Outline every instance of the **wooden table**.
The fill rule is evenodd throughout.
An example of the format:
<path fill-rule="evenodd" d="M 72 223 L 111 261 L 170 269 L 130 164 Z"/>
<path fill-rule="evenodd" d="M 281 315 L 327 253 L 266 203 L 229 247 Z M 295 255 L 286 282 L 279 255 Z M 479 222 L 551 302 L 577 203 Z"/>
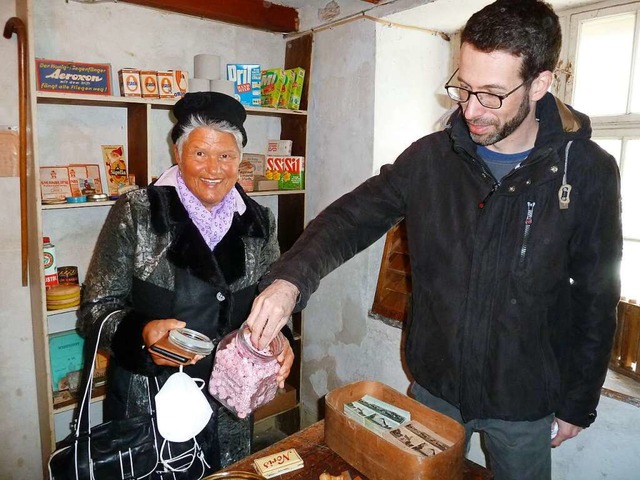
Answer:
<path fill-rule="evenodd" d="M 299 470 L 274 477 L 278 480 L 318 480 L 320 474 L 326 472 L 336 476 L 345 471 L 349 471 L 352 477 L 358 475 L 364 480 L 368 480 L 365 476 L 347 463 L 324 443 L 324 421 L 319 421 L 309 427 L 286 438 L 222 470 L 222 472 L 237 471 L 255 472 L 252 460 L 268 455 L 292 448 L 296 449 L 304 461 L 304 468 Z M 489 480 L 494 477 L 489 470 L 475 463 L 465 459 L 463 475 L 463 480 Z"/>

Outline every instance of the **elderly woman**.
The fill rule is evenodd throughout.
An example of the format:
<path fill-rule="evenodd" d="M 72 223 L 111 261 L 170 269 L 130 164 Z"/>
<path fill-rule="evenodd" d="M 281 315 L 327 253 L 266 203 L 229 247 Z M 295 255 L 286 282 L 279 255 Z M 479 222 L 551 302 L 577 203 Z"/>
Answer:
<path fill-rule="evenodd" d="M 161 384 L 178 369 L 175 363 L 149 351 L 149 347 L 173 329 L 187 327 L 216 340 L 240 325 L 249 313 L 259 280 L 279 254 L 274 215 L 248 197 L 237 183 L 242 148 L 247 142 L 243 124 L 247 114 L 242 105 L 230 96 L 214 92 L 188 93 L 174 106 L 177 123 L 171 132 L 176 163 L 149 187 L 124 194 L 113 207 L 100 234 L 84 285 L 80 313 L 80 330 L 87 333 L 109 315 L 101 336 L 101 346 L 110 351 L 107 396 L 103 407 L 107 419 L 131 417 L 148 411 L 148 378 L 158 378 Z M 209 467 L 204 473 L 214 471 L 250 453 L 251 420 L 239 420 L 217 404 L 204 387 L 204 392 L 214 411 L 206 428 L 196 437 Z M 184 367 L 184 373 L 208 382 L 213 362 L 213 354 Z M 281 365 L 277 380 L 282 386 L 294 359 L 289 344 L 278 359 Z M 203 473 L 199 464 L 176 478 L 199 478 Z"/>

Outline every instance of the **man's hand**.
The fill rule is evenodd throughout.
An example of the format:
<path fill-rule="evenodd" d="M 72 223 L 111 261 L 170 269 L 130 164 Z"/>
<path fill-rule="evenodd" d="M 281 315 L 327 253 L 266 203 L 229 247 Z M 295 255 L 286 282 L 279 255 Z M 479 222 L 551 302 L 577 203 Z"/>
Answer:
<path fill-rule="evenodd" d="M 254 300 L 251 312 L 246 321 L 251 331 L 251 341 L 253 345 L 260 350 L 266 348 L 286 323 L 294 308 L 299 292 L 297 287 L 288 281 L 278 279 L 269 286 Z"/>
<path fill-rule="evenodd" d="M 285 383 L 285 379 L 289 376 L 291 369 L 292 364 L 294 360 L 294 353 L 288 341 L 282 353 L 277 357 L 277 361 L 281 364 L 281 366 L 276 378 L 279 388 L 284 388 Z"/>
<path fill-rule="evenodd" d="M 555 438 L 552 439 L 551 446 L 556 447 L 562 444 L 566 440 L 570 439 L 578 435 L 583 429 L 582 427 L 576 426 L 562 420 L 556 417 L 556 421 L 558 425 L 558 432 Z"/>

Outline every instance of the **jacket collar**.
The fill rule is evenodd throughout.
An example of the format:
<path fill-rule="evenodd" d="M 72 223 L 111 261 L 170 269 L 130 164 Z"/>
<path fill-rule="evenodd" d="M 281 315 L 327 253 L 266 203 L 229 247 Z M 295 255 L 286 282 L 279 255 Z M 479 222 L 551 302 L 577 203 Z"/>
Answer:
<path fill-rule="evenodd" d="M 159 235 L 171 233 L 173 239 L 169 245 L 168 258 L 175 266 L 186 269 L 199 278 L 210 283 L 218 285 L 223 284 L 229 285 L 245 275 L 245 243 L 243 239 L 248 237 L 267 238 L 269 220 L 264 210 L 247 196 L 238 184 L 236 187 L 247 207 L 243 215 L 235 213 L 230 229 L 213 251 L 213 256 L 195 225 L 190 219 L 186 210 L 180 201 L 175 188 L 166 186 L 156 186 L 152 184 L 147 188 L 150 205 L 151 223 L 153 230 Z"/>

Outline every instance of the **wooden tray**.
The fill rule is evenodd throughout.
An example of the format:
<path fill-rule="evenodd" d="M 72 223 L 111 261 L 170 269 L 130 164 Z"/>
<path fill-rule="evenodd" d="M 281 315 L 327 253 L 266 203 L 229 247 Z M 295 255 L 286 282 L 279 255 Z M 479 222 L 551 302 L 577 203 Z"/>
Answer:
<path fill-rule="evenodd" d="M 463 426 L 452 419 L 432 410 L 382 383 L 371 381 L 361 381 L 333 390 L 326 395 L 325 428 L 325 440 L 327 445 L 348 463 L 363 473 L 371 480 L 458 480 L 462 478 L 465 434 Z M 410 411 L 412 419 L 424 425 L 443 437 L 452 441 L 453 445 L 446 450 L 432 457 L 424 457 L 404 451 L 347 417 L 343 412 L 344 404 L 361 398 L 365 393 L 403 409 Z"/>

